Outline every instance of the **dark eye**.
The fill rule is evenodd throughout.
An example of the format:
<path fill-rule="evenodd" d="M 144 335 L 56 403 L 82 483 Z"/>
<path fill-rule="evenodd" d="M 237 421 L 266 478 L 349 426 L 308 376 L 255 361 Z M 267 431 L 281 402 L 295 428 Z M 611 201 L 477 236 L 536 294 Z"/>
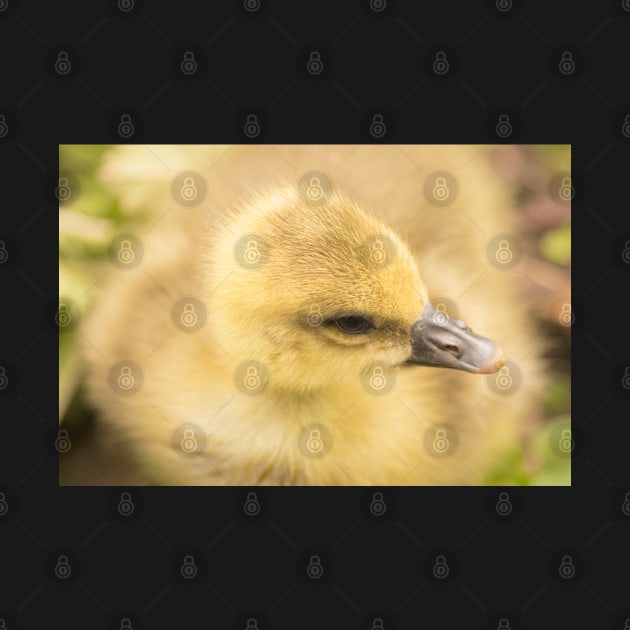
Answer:
<path fill-rule="evenodd" d="M 343 332 L 349 334 L 360 334 L 368 332 L 372 329 L 372 325 L 370 321 L 364 317 L 356 315 L 341 317 L 331 321 Z"/>

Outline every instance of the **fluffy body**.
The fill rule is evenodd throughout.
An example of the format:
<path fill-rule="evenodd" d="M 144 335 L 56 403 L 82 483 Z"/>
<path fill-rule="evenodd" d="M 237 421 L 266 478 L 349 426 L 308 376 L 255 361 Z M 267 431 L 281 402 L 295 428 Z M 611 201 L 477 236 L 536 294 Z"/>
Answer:
<path fill-rule="evenodd" d="M 505 449 L 517 447 L 542 382 L 534 335 L 517 291 L 519 270 L 500 270 L 487 263 L 486 246 L 493 236 L 511 231 L 509 200 L 478 147 L 352 147 L 283 146 L 277 147 L 233 147 L 217 158 L 208 147 L 164 159 L 173 172 L 195 169 L 207 178 L 208 194 L 197 207 L 177 207 L 169 191 L 171 176 L 157 175 L 141 195 L 125 173 L 125 162 L 143 161 L 151 172 L 151 157 L 140 156 L 143 147 L 128 147 L 113 155 L 103 174 L 124 203 L 154 206 L 159 220 L 143 235 L 144 258 L 136 268 L 112 272 L 82 332 L 89 400 L 141 466 L 149 482 L 167 484 L 220 485 L 364 485 L 477 484 Z M 505 396 L 488 386 L 488 377 L 443 369 L 400 365 L 410 354 L 409 330 L 429 299 L 447 298 L 457 305 L 458 316 L 480 334 L 493 338 L 522 372 L 519 388 Z M 441 207 L 429 204 L 422 189 L 426 176 L 438 170 L 454 174 L 460 187 L 454 203 Z M 173 324 L 172 307 L 181 298 L 194 298 L 204 304 L 208 321 L 198 330 L 188 333 Z M 329 174 L 334 192 L 321 206 L 307 202 L 295 181 L 308 170 Z M 141 367 L 144 382 L 137 392 L 123 395 L 111 386 L 110 369 L 123 360 Z M 333 316 L 366 312 L 378 325 L 369 335 L 348 335 L 324 323 Z M 256 359 L 269 373 L 267 388 L 255 395 L 246 393 L 236 377 L 240 364 Z M 245 235 L 254 235 L 267 246 L 264 263 L 253 269 L 242 265 L 234 248 Z M 367 390 L 361 376 L 373 361 L 380 361 L 396 385 L 381 396 Z M 313 424 L 326 427 L 327 454 L 314 458 L 304 452 L 304 430 Z M 447 425 L 457 441 L 446 456 L 439 456 L 425 443 L 436 425 Z M 173 446 L 182 425 L 200 427 L 203 447 L 192 456 Z M 365 246 L 377 236 L 391 245 L 391 264 L 374 267 Z"/>

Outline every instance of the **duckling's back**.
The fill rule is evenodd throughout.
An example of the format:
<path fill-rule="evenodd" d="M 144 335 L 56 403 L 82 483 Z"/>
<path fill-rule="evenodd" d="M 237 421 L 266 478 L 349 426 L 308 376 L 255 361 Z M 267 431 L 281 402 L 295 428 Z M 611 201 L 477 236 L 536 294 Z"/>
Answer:
<path fill-rule="evenodd" d="M 151 463 L 151 474 L 162 483 L 272 483 L 479 484 L 501 453 L 518 447 L 532 413 L 542 381 L 536 336 L 517 288 L 524 280 L 519 272 L 511 197 L 491 168 L 487 148 L 450 146 L 280 146 L 192 147 L 188 149 L 128 147 L 113 153 L 102 174 L 123 203 L 154 208 L 155 214 L 143 236 L 143 264 L 112 277 L 85 329 L 89 395 L 104 419 L 131 444 L 137 458 Z M 164 428 L 184 400 L 191 427 L 213 417 L 222 409 L 221 380 L 212 378 L 227 366 L 220 339 L 173 335 L 172 304 L 198 291 L 203 258 L 209 245 L 204 240 L 214 227 L 227 224 L 233 208 L 253 192 L 288 184 L 317 187 L 324 196 L 333 188 L 354 198 L 360 206 L 394 229 L 411 248 L 433 304 L 500 343 L 508 359 L 507 370 L 488 376 L 424 367 L 400 368 L 391 397 L 367 397 L 355 405 L 356 421 L 345 437 L 350 445 L 356 433 L 371 431 L 371 439 L 362 442 L 360 459 L 348 454 L 352 475 L 344 477 L 332 463 L 330 473 L 300 473 L 298 446 L 281 429 L 272 433 L 267 426 L 252 438 L 251 454 L 244 463 L 228 449 L 248 436 L 249 426 L 234 424 L 234 436 L 222 435 L 222 447 L 213 453 L 214 463 L 182 458 L 171 449 L 172 427 Z M 143 380 L 151 385 L 136 396 L 112 394 L 110 366 L 127 361 L 145 366 Z M 172 194 L 173 175 L 186 172 L 203 176 L 204 191 L 198 204 L 179 204 Z M 273 472 L 275 453 L 283 449 L 297 450 L 281 465 L 292 469 L 286 476 Z M 410 430 L 432 442 L 423 449 L 416 441 L 417 459 L 409 445 Z M 257 472 L 247 479 L 229 472 L 248 466 Z M 132 162 L 140 174 L 136 183 L 126 170 Z M 446 439 L 450 451 L 440 452 L 433 442 Z M 267 412 L 267 424 L 277 423 L 277 408 Z M 159 398 L 161 412 L 150 411 Z"/>

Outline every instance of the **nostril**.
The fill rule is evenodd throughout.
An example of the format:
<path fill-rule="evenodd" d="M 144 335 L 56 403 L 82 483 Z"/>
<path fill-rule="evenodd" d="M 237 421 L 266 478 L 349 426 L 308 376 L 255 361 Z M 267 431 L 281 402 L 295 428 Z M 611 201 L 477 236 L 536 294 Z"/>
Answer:
<path fill-rule="evenodd" d="M 458 346 L 450 344 L 445 344 L 447 345 L 442 345 L 441 348 L 443 351 L 448 352 L 452 354 L 459 359 L 460 355 L 460 350 Z"/>

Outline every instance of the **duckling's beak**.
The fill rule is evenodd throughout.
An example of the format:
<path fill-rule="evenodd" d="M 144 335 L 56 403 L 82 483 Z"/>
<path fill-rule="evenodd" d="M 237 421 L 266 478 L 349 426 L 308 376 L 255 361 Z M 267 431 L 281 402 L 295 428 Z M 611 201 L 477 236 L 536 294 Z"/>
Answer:
<path fill-rule="evenodd" d="M 407 360 L 408 364 L 458 369 L 474 373 L 488 374 L 496 372 L 506 364 L 503 352 L 492 340 L 475 334 L 463 321 L 449 317 L 444 313 L 435 310 L 431 303 L 427 302 L 422 317 L 413 324 L 411 330 L 412 356 Z"/>

